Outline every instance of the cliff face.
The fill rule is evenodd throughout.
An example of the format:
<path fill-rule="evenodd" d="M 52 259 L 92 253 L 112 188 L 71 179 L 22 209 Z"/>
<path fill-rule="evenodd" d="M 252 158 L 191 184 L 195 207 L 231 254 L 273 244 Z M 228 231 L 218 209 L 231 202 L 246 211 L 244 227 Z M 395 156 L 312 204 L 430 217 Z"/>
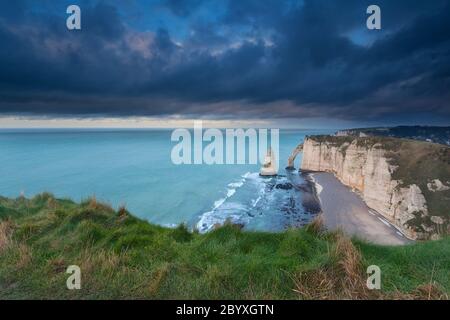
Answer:
<path fill-rule="evenodd" d="M 303 147 L 303 158 L 301 168 L 307 170 L 332 172 L 344 184 L 356 190 L 362 197 L 369 207 L 377 211 L 398 227 L 409 237 L 413 239 L 422 239 L 437 238 L 443 233 L 448 233 L 449 224 L 446 215 L 450 210 L 446 204 L 436 218 L 430 214 L 427 202 L 423 192 L 417 183 L 407 183 L 394 177 L 399 164 L 393 162 L 391 157 L 394 153 L 378 141 L 343 137 L 332 137 L 326 138 L 322 137 L 306 137 Z"/>

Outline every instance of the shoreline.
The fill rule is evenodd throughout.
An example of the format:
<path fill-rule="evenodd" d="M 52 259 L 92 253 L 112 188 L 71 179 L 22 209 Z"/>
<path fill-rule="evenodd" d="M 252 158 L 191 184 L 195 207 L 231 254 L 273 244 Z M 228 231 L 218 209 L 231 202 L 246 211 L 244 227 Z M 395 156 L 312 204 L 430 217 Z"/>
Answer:
<path fill-rule="evenodd" d="M 298 174 L 305 182 L 297 183 L 292 179 L 293 175 L 290 175 L 290 172 L 295 172 L 295 170 L 286 169 L 286 173 L 293 185 L 297 190 L 301 191 L 301 203 L 306 213 L 312 215 L 320 215 L 322 212 L 321 206 L 320 199 L 317 192 L 315 184 L 312 179 L 310 172 L 298 170 Z"/>
<path fill-rule="evenodd" d="M 313 199 L 314 200 L 310 199 L 315 202 L 314 207 L 318 206 L 319 208 L 318 212 L 315 214 L 319 215 L 323 213 L 322 209 L 322 205 L 320 197 L 320 193 L 321 193 L 323 189 L 322 186 L 318 185 L 314 178 L 313 173 L 312 171 L 300 170 L 299 169 L 299 174 L 304 178 L 311 191 L 310 194 Z M 305 209 L 309 204 L 310 206 L 310 203 L 306 203 L 305 205 L 304 203 Z"/>
<path fill-rule="evenodd" d="M 321 213 L 326 228 L 332 230 L 340 229 L 351 236 L 356 236 L 373 243 L 385 245 L 405 245 L 413 242 L 396 226 L 392 224 L 379 213 L 367 206 L 361 197 L 339 181 L 332 173 L 299 170 L 312 185 L 321 207 Z"/>

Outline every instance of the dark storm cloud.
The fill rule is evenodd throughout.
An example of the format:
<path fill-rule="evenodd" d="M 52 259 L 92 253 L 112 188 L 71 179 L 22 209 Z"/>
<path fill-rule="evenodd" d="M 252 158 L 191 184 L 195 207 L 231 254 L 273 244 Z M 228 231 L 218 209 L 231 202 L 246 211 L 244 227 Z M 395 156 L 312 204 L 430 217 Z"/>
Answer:
<path fill-rule="evenodd" d="M 372 2 L 359 0 L 339 1 L 312 0 L 298 1 L 259 1 L 251 0 L 215 2 L 223 14 L 203 14 L 211 9 L 211 1 L 166 1 L 166 7 L 173 15 L 159 27 L 149 31 L 130 27 L 129 20 L 119 6 L 100 1 L 81 1 L 83 31 L 70 32 L 65 27 L 64 4 L 60 14 L 41 10 L 27 0 L 4 3 L 0 16 L 0 114 L 71 115 L 181 115 L 219 117 L 306 117 L 319 116 L 352 119 L 384 119 L 431 112 L 439 117 L 450 117 L 450 1 L 376 1 L 382 10 L 382 31 L 370 31 L 365 28 L 367 6 Z M 181 24 L 187 30 L 175 30 Z M 177 38 L 178 31 L 187 36 Z"/>
<path fill-rule="evenodd" d="M 204 0 L 193 0 L 189 1 L 181 0 L 167 0 L 166 2 L 166 6 L 175 14 L 181 16 L 187 16 L 193 13 L 200 6 L 206 1 Z"/>

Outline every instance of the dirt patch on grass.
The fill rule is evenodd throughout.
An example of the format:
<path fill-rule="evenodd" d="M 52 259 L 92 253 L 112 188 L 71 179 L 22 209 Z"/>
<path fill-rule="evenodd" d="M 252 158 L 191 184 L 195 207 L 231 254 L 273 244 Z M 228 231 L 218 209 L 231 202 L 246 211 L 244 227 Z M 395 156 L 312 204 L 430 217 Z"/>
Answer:
<path fill-rule="evenodd" d="M 377 297 L 377 293 L 367 289 L 366 284 L 361 256 L 360 252 L 352 243 L 350 239 L 346 237 L 341 233 L 336 233 L 336 244 L 328 251 L 329 258 L 327 263 L 322 267 L 307 272 L 301 273 L 294 278 L 294 291 L 299 294 L 300 299 L 368 299 Z"/>
<path fill-rule="evenodd" d="M 3 220 L 5 221 L 0 222 L 0 253 L 7 249 L 10 245 L 12 241 L 13 224 L 12 221 L 8 220 Z"/>

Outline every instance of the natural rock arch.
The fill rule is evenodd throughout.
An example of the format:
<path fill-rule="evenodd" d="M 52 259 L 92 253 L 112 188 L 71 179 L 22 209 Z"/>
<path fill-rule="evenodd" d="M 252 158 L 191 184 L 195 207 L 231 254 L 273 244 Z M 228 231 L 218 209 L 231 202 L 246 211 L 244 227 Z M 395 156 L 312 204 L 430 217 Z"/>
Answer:
<path fill-rule="evenodd" d="M 303 143 L 301 143 L 294 149 L 288 159 L 288 164 L 287 169 L 295 169 L 294 164 L 295 159 L 298 154 L 303 151 Z"/>

